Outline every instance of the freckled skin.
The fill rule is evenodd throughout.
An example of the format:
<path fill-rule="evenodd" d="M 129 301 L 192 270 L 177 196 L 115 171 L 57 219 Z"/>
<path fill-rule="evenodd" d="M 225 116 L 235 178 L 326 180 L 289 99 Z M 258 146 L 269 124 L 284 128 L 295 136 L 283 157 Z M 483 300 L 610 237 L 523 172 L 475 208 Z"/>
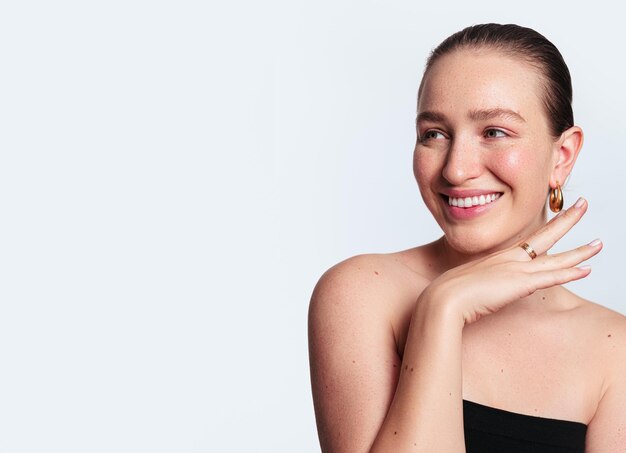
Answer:
<path fill-rule="evenodd" d="M 545 221 L 544 209 L 558 149 L 549 133 L 546 115 L 541 99 L 542 87 L 534 69 L 517 59 L 489 50 L 475 51 L 463 50 L 445 56 L 437 61 L 426 76 L 418 106 L 418 112 L 435 111 L 445 115 L 446 122 L 426 122 L 418 125 L 418 138 L 414 153 L 414 173 L 424 201 L 445 234 L 445 240 L 457 251 L 468 254 L 482 252 L 486 254 L 517 243 L 520 237 L 526 237 L 539 228 Z M 503 193 L 498 202 L 499 208 L 470 221 L 456 220 L 448 214 L 441 197 L 441 191 L 449 188 L 466 189 L 486 189 Z M 507 119 L 472 120 L 468 118 L 468 112 L 476 109 L 491 109 L 497 107 L 510 109 L 520 114 L 527 121 L 522 123 Z M 435 137 L 422 142 L 419 138 L 432 129 L 440 133 Z M 493 138 L 485 132 L 491 127 L 505 132 Z"/>

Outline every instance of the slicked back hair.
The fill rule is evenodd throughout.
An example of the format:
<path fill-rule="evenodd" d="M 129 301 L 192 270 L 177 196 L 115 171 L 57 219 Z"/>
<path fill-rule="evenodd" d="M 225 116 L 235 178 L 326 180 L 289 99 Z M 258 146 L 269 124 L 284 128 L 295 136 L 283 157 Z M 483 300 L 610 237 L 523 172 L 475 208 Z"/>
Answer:
<path fill-rule="evenodd" d="M 431 52 L 427 60 L 421 83 L 418 92 L 418 100 L 421 95 L 426 75 L 435 62 L 445 55 L 458 50 L 469 50 L 492 49 L 523 60 L 538 70 L 543 77 L 543 102 L 549 122 L 550 130 L 553 137 L 557 138 L 566 130 L 574 125 L 572 105 L 572 86 L 570 72 L 559 50 L 546 38 L 535 30 L 514 24 L 501 24 L 490 23 L 470 26 L 448 37 Z"/>

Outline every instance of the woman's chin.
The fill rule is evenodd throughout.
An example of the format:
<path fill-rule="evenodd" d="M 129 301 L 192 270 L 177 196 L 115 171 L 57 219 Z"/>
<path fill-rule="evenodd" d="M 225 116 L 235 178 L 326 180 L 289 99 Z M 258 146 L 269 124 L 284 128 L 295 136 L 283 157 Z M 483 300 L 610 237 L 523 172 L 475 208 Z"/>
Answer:
<path fill-rule="evenodd" d="M 464 255 L 484 255 L 506 247 L 506 244 L 500 243 L 498 241 L 494 241 L 493 235 L 479 234 L 470 235 L 466 234 L 465 235 L 449 234 L 449 233 L 445 235 L 445 241 L 448 247 L 449 247 L 458 253 Z"/>

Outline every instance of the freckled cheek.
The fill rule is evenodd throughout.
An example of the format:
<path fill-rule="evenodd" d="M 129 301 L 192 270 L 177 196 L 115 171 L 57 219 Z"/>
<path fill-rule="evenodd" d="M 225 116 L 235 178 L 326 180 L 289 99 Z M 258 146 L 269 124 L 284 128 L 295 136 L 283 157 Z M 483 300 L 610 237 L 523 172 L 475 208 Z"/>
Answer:
<path fill-rule="evenodd" d="M 524 156 L 523 153 L 518 150 L 507 150 L 507 152 L 502 153 L 499 159 L 493 161 L 499 170 L 508 173 L 514 174 L 518 173 L 528 167 L 529 162 L 528 156 Z"/>
<path fill-rule="evenodd" d="M 509 149 L 505 152 L 499 153 L 498 158 L 491 161 L 493 170 L 511 183 L 517 183 L 523 181 L 531 181 L 538 183 L 543 180 L 546 167 L 546 163 L 537 152 L 525 149 Z"/>
<path fill-rule="evenodd" d="M 435 181 L 441 173 L 442 164 L 436 155 L 417 151 L 414 153 L 413 168 L 414 175 L 421 190 L 422 189 L 428 187 L 434 179 Z"/>

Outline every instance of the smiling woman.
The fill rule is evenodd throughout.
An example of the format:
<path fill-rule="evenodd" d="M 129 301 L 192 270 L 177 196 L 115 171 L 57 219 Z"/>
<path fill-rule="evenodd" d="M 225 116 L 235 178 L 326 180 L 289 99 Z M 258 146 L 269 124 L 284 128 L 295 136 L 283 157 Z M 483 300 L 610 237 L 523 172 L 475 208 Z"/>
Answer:
<path fill-rule="evenodd" d="M 459 251 L 484 255 L 506 246 L 511 246 L 537 229 L 545 222 L 544 206 L 549 187 L 556 187 L 557 181 L 564 181 L 573 166 L 582 142 L 582 131 L 577 127 L 569 127 L 556 142 L 552 138 L 540 98 L 543 86 L 541 73 L 525 61 L 491 49 L 478 48 L 452 52 L 438 57 L 426 73 L 418 103 L 417 133 L 418 139 L 415 151 L 414 170 L 423 199 L 444 232 L 446 241 Z M 480 208 L 465 205 L 457 206 L 447 204 L 449 198 L 465 199 L 482 195 L 498 194 L 498 210 L 493 209 L 495 204 Z"/>
<path fill-rule="evenodd" d="M 515 25 L 484 24 L 466 28 L 445 40 L 430 56 L 418 93 L 417 138 L 414 154 L 414 174 L 424 202 L 443 231 L 440 240 L 395 253 L 360 255 L 336 264 L 321 277 L 313 293 L 308 317 L 312 384 L 319 435 L 323 452 L 387 452 L 391 451 L 452 452 L 503 451 L 622 452 L 626 445 L 626 317 L 574 294 L 560 285 L 589 276 L 590 268 L 581 264 L 603 248 L 599 240 L 553 256 L 546 253 L 579 221 L 588 208 L 584 197 L 547 223 L 546 199 L 553 211 L 560 212 L 561 184 L 570 174 L 583 144 L 583 129 L 574 125 L 571 107 L 572 91 L 568 69 L 556 47 L 536 31 Z"/>

